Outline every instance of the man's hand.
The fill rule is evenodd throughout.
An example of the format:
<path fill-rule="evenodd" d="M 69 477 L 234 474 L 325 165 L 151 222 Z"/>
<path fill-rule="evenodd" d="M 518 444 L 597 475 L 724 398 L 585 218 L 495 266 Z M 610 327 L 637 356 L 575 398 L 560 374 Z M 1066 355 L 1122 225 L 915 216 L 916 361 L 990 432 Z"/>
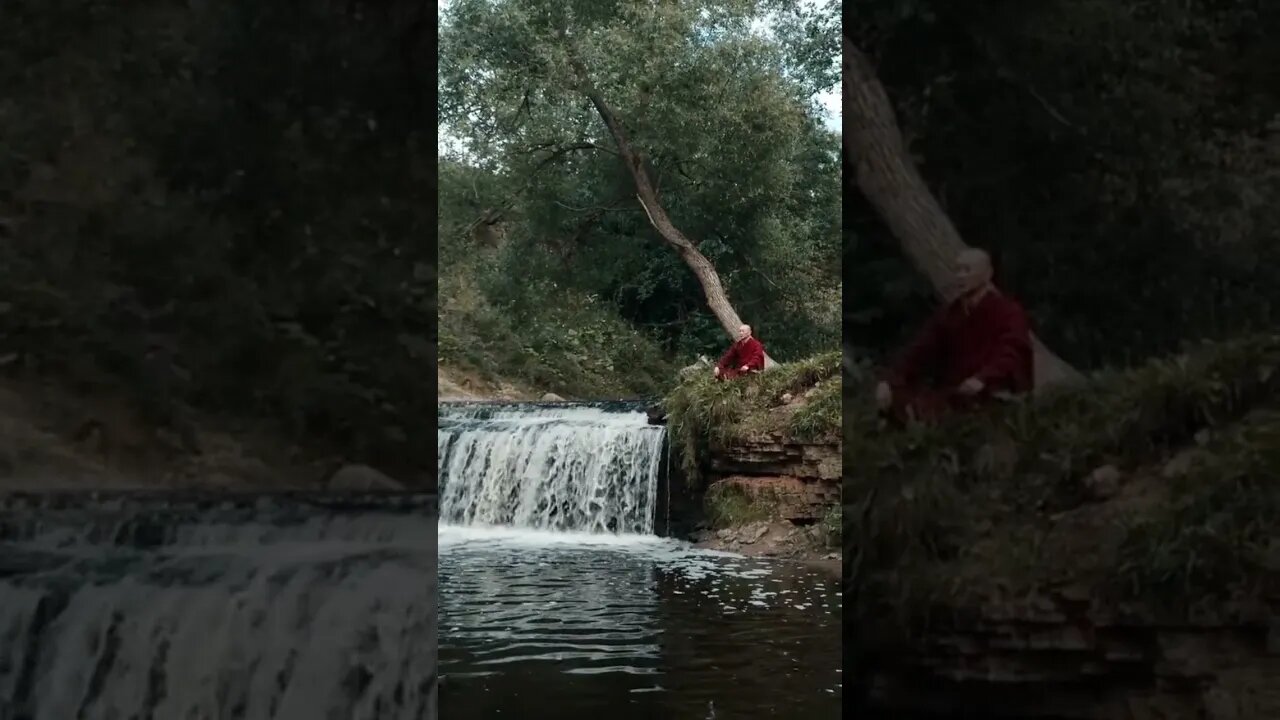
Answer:
<path fill-rule="evenodd" d="M 971 377 L 966 380 L 958 387 L 958 391 L 961 395 L 968 396 L 978 395 L 986 386 L 982 381 L 975 377 Z"/>
<path fill-rule="evenodd" d="M 719 366 L 715 366 L 713 372 L 714 377 L 719 377 L 721 373 L 721 370 Z"/>
<path fill-rule="evenodd" d="M 880 410 L 886 410 L 891 406 L 893 397 L 891 388 L 887 382 L 881 382 L 876 386 L 875 395 L 877 404 Z"/>
<path fill-rule="evenodd" d="M 749 367 L 745 365 L 743 367 L 742 365 L 741 371 L 744 372 L 744 373 L 749 371 Z"/>

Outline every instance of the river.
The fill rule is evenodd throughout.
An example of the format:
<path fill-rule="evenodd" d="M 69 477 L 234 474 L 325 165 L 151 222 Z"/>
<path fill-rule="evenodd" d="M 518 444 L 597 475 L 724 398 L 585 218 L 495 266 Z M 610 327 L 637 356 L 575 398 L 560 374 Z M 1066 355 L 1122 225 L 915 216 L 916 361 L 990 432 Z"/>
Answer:
<path fill-rule="evenodd" d="M 839 584 L 835 579 L 804 567 L 706 551 L 654 534 L 655 518 L 663 509 L 658 479 L 664 469 L 663 428 L 647 425 L 640 405 L 615 404 L 442 405 L 439 436 L 442 522 L 439 532 L 441 714 L 448 718 L 739 718 L 839 718 L 842 694 Z"/>

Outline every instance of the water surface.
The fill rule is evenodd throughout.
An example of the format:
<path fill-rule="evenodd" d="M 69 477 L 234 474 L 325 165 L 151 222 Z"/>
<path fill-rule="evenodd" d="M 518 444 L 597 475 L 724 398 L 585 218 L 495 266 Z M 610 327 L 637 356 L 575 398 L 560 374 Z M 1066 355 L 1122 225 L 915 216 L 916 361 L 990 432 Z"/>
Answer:
<path fill-rule="evenodd" d="M 648 535 L 560 533 L 514 529 L 441 526 L 439 540 L 441 716 L 454 720 L 477 718 L 607 718 L 611 720 L 650 718 L 838 718 L 841 706 L 840 592 L 838 580 L 811 569 L 695 550 L 684 544 Z"/>

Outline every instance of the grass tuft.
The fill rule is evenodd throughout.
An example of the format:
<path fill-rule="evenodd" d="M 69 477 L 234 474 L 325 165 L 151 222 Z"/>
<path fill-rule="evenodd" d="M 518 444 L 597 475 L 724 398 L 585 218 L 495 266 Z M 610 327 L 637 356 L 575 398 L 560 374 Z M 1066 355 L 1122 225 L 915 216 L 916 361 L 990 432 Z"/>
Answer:
<path fill-rule="evenodd" d="M 763 498 L 753 496 L 737 485 L 717 484 L 708 489 L 703 501 L 708 523 L 714 529 L 741 527 L 750 523 L 772 519 L 773 514 L 771 505 Z"/>
<path fill-rule="evenodd" d="M 837 351 L 818 355 L 798 362 L 782 364 L 761 374 L 719 383 L 708 372 L 687 379 L 675 388 L 664 400 L 673 446 L 677 448 L 687 478 L 698 478 L 700 461 L 709 446 L 726 446 L 742 440 L 769 436 L 805 442 L 839 442 L 841 431 L 841 354 Z M 785 393 L 793 396 L 791 403 L 783 403 Z"/>

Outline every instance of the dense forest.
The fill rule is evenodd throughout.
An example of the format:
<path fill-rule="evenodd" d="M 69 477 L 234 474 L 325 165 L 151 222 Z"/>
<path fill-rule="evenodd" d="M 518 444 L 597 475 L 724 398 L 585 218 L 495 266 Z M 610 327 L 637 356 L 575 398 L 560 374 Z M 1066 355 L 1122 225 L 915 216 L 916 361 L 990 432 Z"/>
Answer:
<path fill-rule="evenodd" d="M 844 33 L 872 62 L 893 103 L 907 149 L 964 241 L 989 250 L 997 260 L 998 283 L 1025 303 L 1045 344 L 1081 370 L 1124 365 L 1177 351 L 1187 342 L 1223 338 L 1275 326 L 1280 302 L 1280 49 L 1280 14 L 1263 12 L 1263 3 L 1159 0 L 1018 2 L 1004 0 L 958 3 L 924 0 L 861 0 L 846 4 Z M 853 168 L 846 168 L 845 337 L 863 357 L 879 357 L 902 342 L 921 322 L 933 301 L 931 289 L 855 184 Z"/>
<path fill-rule="evenodd" d="M 839 345 L 841 206 L 839 135 L 826 124 L 814 95 L 838 86 L 839 6 L 835 3 L 798 6 L 786 2 L 706 0 L 670 3 L 451 0 L 441 14 L 439 55 L 440 189 L 440 365 L 498 376 L 569 396 L 590 397 L 662 393 L 675 383 L 675 369 L 702 354 L 716 356 L 727 344 L 725 313 L 710 308 L 706 286 L 686 256 L 710 261 L 729 302 L 779 362 L 800 360 Z"/>
<path fill-rule="evenodd" d="M 336 2 L 266 3 L 247 0 L 207 3 L 11 0 L 0 6 L 0 320 L 0 359 L 8 376 L 51 380 L 87 393 L 121 392 L 161 405 L 180 405 L 218 416 L 270 421 L 282 434 L 341 455 L 378 459 L 383 468 L 426 466 L 428 452 L 416 436 L 436 411 L 430 371 L 435 339 L 434 167 L 429 154 L 431 16 L 426 3 Z"/>

